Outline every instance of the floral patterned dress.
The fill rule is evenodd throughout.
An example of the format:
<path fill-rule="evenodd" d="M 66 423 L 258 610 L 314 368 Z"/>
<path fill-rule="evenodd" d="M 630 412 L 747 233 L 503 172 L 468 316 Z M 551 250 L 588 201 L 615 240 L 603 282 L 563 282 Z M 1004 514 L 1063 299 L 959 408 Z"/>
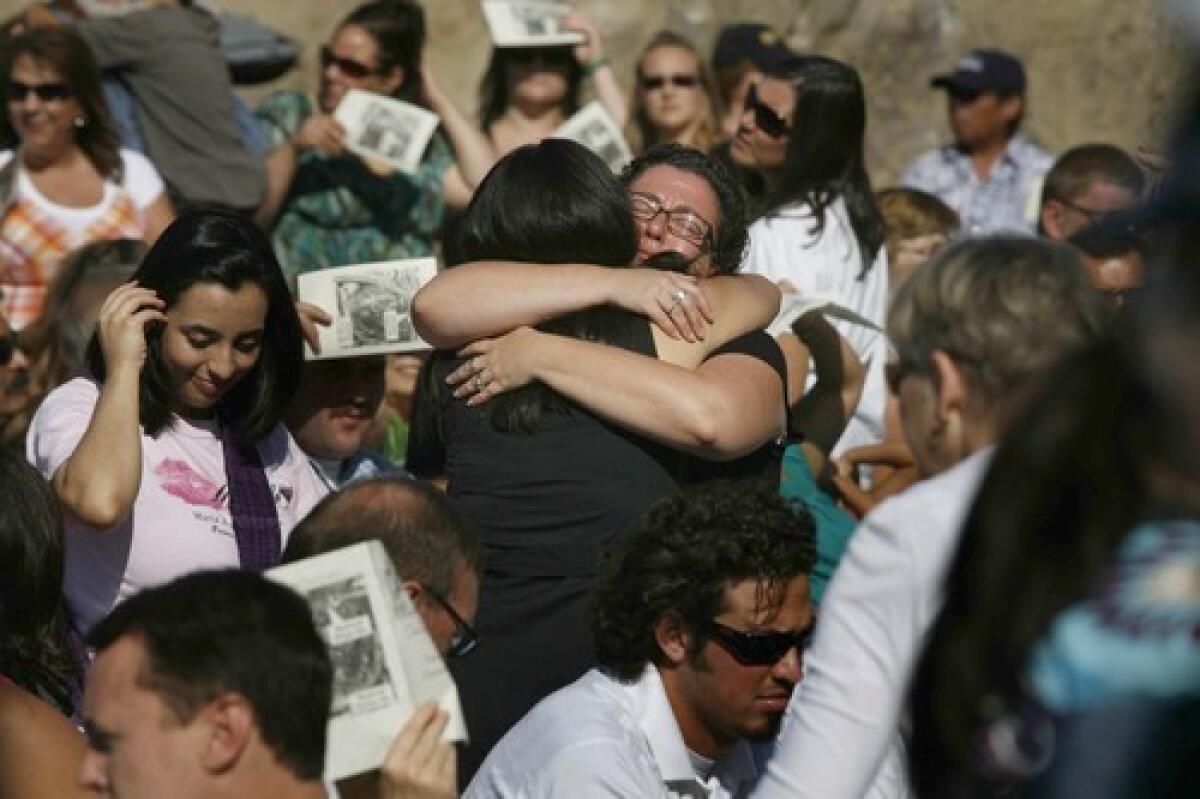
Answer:
<path fill-rule="evenodd" d="M 293 180 L 272 232 L 272 243 L 285 273 L 292 279 L 300 273 L 340 265 L 427 256 L 433 253 L 433 242 L 444 216 L 442 177 L 452 163 L 451 149 L 440 133 L 434 134 L 415 176 L 397 172 L 381 177 L 373 173 L 354 154 L 331 157 L 310 150 L 300 155 Z M 299 92 L 281 92 L 267 98 L 257 111 L 274 145 L 295 134 L 313 111 L 312 99 Z"/>

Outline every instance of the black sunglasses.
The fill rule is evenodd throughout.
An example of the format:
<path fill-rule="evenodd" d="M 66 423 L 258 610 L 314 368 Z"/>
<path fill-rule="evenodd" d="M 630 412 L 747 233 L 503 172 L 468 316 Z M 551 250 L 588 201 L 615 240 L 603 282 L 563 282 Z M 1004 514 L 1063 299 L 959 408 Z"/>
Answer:
<path fill-rule="evenodd" d="M 573 59 L 570 49 L 565 47 L 520 47 L 516 48 L 505 48 L 504 52 L 512 63 L 519 65 L 530 65 L 537 64 L 550 67 L 567 67 Z"/>
<path fill-rule="evenodd" d="M 15 331 L 10 330 L 7 334 L 0 338 L 0 366 L 7 366 L 12 360 L 18 348 L 18 338 Z"/>
<path fill-rule="evenodd" d="M 699 84 L 699 78 L 695 75 L 678 74 L 667 76 L 658 75 L 652 76 L 642 76 L 639 83 L 644 91 L 652 91 L 660 89 L 668 84 L 677 88 L 694 88 Z"/>
<path fill-rule="evenodd" d="M 790 128 L 786 120 L 758 97 L 757 84 L 752 84 L 746 94 L 745 103 L 746 109 L 753 111 L 756 127 L 766 135 L 772 138 L 781 138 L 789 132 Z"/>
<path fill-rule="evenodd" d="M 714 620 L 709 620 L 705 626 L 707 633 L 739 663 L 746 666 L 767 666 L 775 664 L 794 648 L 803 651 L 810 645 L 816 629 L 816 616 L 803 631 L 783 632 L 779 631 L 752 633 L 736 630 Z"/>
<path fill-rule="evenodd" d="M 440 593 L 426 585 L 422 584 L 422 589 L 439 605 L 444 609 L 455 623 L 456 629 L 447 653 L 449 657 L 459 658 L 471 653 L 479 642 L 479 636 L 472 626 L 466 621 Z"/>
<path fill-rule="evenodd" d="M 40 101 L 45 102 L 63 101 L 71 96 L 71 91 L 65 83 L 58 82 L 35 84 L 28 84 L 10 79 L 6 91 L 7 97 L 10 102 L 23 102 L 32 91 Z"/>
<path fill-rule="evenodd" d="M 378 70 L 351 59 L 344 58 L 334 55 L 328 46 L 322 46 L 320 50 L 320 63 L 323 71 L 331 65 L 335 65 L 342 74 L 353 79 L 361 79 L 377 73 Z"/>

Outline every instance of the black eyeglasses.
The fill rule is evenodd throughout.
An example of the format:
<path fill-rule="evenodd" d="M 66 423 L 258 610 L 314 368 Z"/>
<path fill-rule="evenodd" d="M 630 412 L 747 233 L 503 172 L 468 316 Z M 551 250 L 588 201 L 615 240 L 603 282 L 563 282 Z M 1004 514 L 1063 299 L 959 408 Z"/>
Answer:
<path fill-rule="evenodd" d="M 445 610 L 454 622 L 456 627 L 454 635 L 451 639 L 447 655 L 450 657 L 459 658 L 469 654 L 477 645 L 479 641 L 479 636 L 473 628 L 453 607 L 442 595 L 427 585 L 422 584 L 422 589 L 439 605 Z"/>
<path fill-rule="evenodd" d="M 361 79 L 377 73 L 378 70 L 356 61 L 336 56 L 327 45 L 320 48 L 320 63 L 323 71 L 331 65 L 335 65 L 342 74 L 353 79 Z"/>
<path fill-rule="evenodd" d="M 753 633 L 736 630 L 714 620 L 707 621 L 705 631 L 740 664 L 747 666 L 767 666 L 775 664 L 794 648 L 803 651 L 810 645 L 816 629 L 816 616 L 804 630 L 790 632 L 774 631 Z"/>
<path fill-rule="evenodd" d="M 7 85 L 6 93 L 9 102 L 24 102 L 31 92 L 37 96 L 40 101 L 45 102 L 63 101 L 71 96 L 71 91 L 65 83 L 57 82 L 34 84 L 28 84 L 10 79 Z"/>
<path fill-rule="evenodd" d="M 570 49 L 565 47 L 520 47 L 516 48 L 505 48 L 505 52 L 509 61 L 519 65 L 538 65 L 555 68 L 563 68 L 568 67 L 573 59 Z"/>
<path fill-rule="evenodd" d="M 1089 208 L 1081 206 L 1067 200 L 1059 198 L 1057 201 L 1064 206 L 1078 213 L 1087 219 L 1090 224 L 1096 224 L 1123 211 L 1129 209 L 1113 208 Z"/>
<path fill-rule="evenodd" d="M 652 91 L 660 89 L 669 84 L 677 88 L 694 88 L 700 83 L 697 75 L 676 74 L 667 76 L 659 75 L 647 75 L 640 78 L 641 88 L 646 91 Z"/>
<path fill-rule="evenodd" d="M 791 131 L 788 122 L 773 109 L 759 98 L 757 90 L 757 84 L 752 84 L 748 89 L 745 99 L 745 108 L 753 112 L 756 127 L 766 135 L 772 138 L 781 138 Z"/>
<path fill-rule="evenodd" d="M 12 360 L 18 348 L 18 338 L 15 331 L 10 330 L 4 336 L 0 336 L 0 366 L 7 366 Z"/>
<path fill-rule="evenodd" d="M 665 214 L 667 232 L 698 247 L 703 247 L 711 241 L 712 225 L 689 208 L 666 209 L 659 198 L 648 193 L 635 192 L 630 195 L 632 215 L 640 222 L 647 225 L 660 214 Z"/>

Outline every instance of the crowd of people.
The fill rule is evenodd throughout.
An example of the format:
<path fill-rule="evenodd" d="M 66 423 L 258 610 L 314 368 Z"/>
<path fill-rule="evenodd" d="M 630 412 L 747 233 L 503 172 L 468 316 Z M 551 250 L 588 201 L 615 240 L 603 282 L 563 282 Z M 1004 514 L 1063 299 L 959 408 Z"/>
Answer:
<path fill-rule="evenodd" d="M 877 192 L 865 163 L 866 90 L 853 64 L 793 50 L 766 24 L 741 22 L 722 29 L 711 57 L 679 31 L 648 32 L 626 95 L 596 26 L 577 10 L 559 19 L 577 44 L 495 47 L 479 88 L 478 121 L 457 107 L 427 63 L 425 16 L 416 0 L 371 0 L 348 11 L 320 49 L 317 93 L 275 92 L 252 111 L 240 99 L 218 45 L 219 10 L 200 0 L 36 2 L 4 25 L 0 64 L 6 107 L 0 130 L 0 430 L 0 796 L 593 797 L 1189 796 L 1200 789 L 1200 482 L 1196 367 L 1200 198 L 1187 169 L 1200 155 L 1200 107 L 1168 159 L 1139 160 L 1109 142 L 1081 142 L 1056 157 L 1023 134 L 1028 76 L 1014 53 L 977 48 L 928 83 L 946 97 L 950 139 Z M 379 541 L 459 691 L 469 742 L 446 743 L 447 711 L 423 704 L 399 730 L 380 768 L 333 783 L 323 775 L 335 669 L 305 601 L 261 572 L 365 541 Z M 297 277 L 333 267 L 433 256 L 440 268 L 406 309 L 425 349 L 313 360 L 334 311 L 297 299 Z M 336 111 L 351 90 L 394 98 L 435 113 L 439 125 L 411 173 L 351 151 Z M 624 134 L 634 156 L 619 174 L 584 144 L 553 136 L 590 95 Z"/>

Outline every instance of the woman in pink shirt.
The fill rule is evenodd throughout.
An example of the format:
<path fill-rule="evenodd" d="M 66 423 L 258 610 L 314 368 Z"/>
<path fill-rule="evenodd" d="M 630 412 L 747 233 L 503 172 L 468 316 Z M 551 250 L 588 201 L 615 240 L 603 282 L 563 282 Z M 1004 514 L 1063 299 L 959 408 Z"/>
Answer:
<path fill-rule="evenodd" d="M 87 629 L 123 597 L 195 569 L 229 567 L 264 569 L 274 564 L 291 528 L 326 491 L 279 419 L 296 388 L 302 357 L 301 328 L 281 271 L 265 237 L 248 219 L 228 212 L 207 211 L 184 214 L 164 232 L 127 285 L 116 288 L 103 303 L 87 358 L 91 377 L 71 380 L 50 394 L 34 418 L 27 442 L 28 457 L 50 481 L 67 514 L 67 558 L 64 588 L 77 630 Z"/>

